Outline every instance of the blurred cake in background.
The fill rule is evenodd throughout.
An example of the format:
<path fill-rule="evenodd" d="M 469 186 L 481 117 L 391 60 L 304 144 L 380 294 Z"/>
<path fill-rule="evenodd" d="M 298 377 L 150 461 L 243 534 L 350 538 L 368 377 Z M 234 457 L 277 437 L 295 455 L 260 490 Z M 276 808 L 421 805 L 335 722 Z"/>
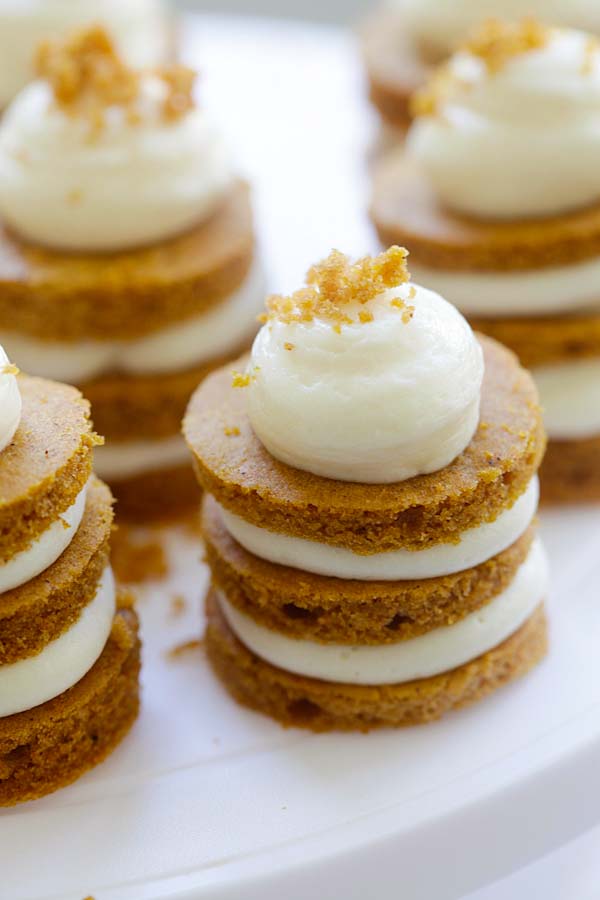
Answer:
<path fill-rule="evenodd" d="M 89 27 L 94 24 L 102 24 L 113 38 L 127 63 L 133 66 L 146 66 L 162 64 L 172 55 L 174 42 L 173 26 L 162 0 L 0 0 L 0 109 L 4 108 L 10 101 L 34 76 L 32 60 L 36 47 L 42 40 L 59 38 L 77 28 Z"/>
<path fill-rule="evenodd" d="M 28 372 L 77 384 L 91 401 L 95 424 L 107 441 L 97 452 L 96 469 L 116 492 L 119 513 L 142 517 L 174 513 L 195 500 L 197 490 L 179 426 L 191 392 L 210 370 L 239 355 L 253 337 L 263 296 L 262 273 L 255 256 L 253 226 L 248 186 L 235 175 L 221 135 L 193 95 L 195 73 L 179 65 L 152 70 L 132 69 L 121 59 L 105 30 L 97 28 L 74 34 L 63 43 L 42 45 L 37 58 L 37 78 L 17 96 L 0 123 L 0 324 L 0 339 Z"/>
<path fill-rule="evenodd" d="M 415 97 L 417 117 L 408 134 L 405 151 L 400 150 L 380 166 L 375 181 L 372 215 L 384 245 L 401 241 L 410 248 L 413 275 L 420 283 L 441 292 L 467 316 L 475 327 L 507 344 L 531 370 L 540 391 L 550 443 L 542 469 L 542 496 L 549 500 L 573 501 L 600 500 L 600 133 L 597 122 L 600 105 L 600 41 L 587 33 L 546 27 L 532 20 L 514 25 L 490 22 L 480 28 L 467 45 L 433 76 L 430 86 Z"/>
<path fill-rule="evenodd" d="M 382 118 L 384 146 L 388 148 L 402 139 L 411 120 L 410 99 L 413 92 L 422 87 L 435 67 L 463 43 L 471 29 L 491 17 L 515 20 L 528 16 L 537 16 L 549 24 L 579 28 L 600 34 L 600 5 L 594 0 L 388 0 L 365 26 L 363 47 L 372 100 Z"/>
<path fill-rule="evenodd" d="M 183 427 L 205 495 L 202 524 L 212 576 L 205 647 L 214 669 L 237 701 L 291 724 L 318 730 L 371 728 L 422 723 L 483 697 L 529 670 L 546 652 L 546 630 L 543 603 L 547 588 L 547 566 L 535 523 L 538 494 L 537 469 L 546 444 L 535 387 L 512 353 L 488 338 L 478 340 L 463 317 L 439 295 L 409 282 L 405 251 L 396 246 L 375 259 L 367 257 L 353 264 L 338 251 L 308 272 L 307 285 L 289 297 L 270 297 L 264 326 L 234 377 L 229 366 L 211 376 L 195 391 Z"/>

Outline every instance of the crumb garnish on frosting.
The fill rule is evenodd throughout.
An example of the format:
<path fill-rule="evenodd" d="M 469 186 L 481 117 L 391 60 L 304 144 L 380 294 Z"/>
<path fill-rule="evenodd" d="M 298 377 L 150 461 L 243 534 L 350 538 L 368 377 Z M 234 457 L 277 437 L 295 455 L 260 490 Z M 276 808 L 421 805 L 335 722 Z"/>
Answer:
<path fill-rule="evenodd" d="M 584 56 L 582 64 L 581 72 L 583 76 L 587 76 L 591 75 L 598 59 L 598 54 L 600 50 L 600 39 L 594 35 L 588 37 L 585 47 Z"/>
<path fill-rule="evenodd" d="M 19 368 L 15 365 L 11 363 L 7 363 L 0 368 L 0 375 L 10 375 L 17 376 L 20 372 Z"/>
<path fill-rule="evenodd" d="M 35 59 L 36 75 L 50 84 L 56 102 L 61 109 L 71 115 L 87 118 L 94 132 L 102 131 L 106 109 L 119 106 L 125 111 L 129 124 L 136 125 L 141 121 L 139 106 L 143 76 L 152 73 L 167 87 L 161 109 L 162 119 L 167 122 L 179 119 L 194 107 L 193 90 L 196 74 L 193 70 L 179 64 L 151 70 L 138 70 L 127 66 L 118 53 L 110 36 L 102 26 L 94 26 L 76 32 L 63 41 L 45 41 L 40 44 Z"/>
<path fill-rule="evenodd" d="M 311 322 L 317 319 L 329 323 L 335 332 L 340 333 L 342 326 L 371 322 L 374 317 L 368 304 L 388 289 L 408 283 L 410 277 L 406 264 L 408 253 L 405 249 L 394 246 L 376 257 L 365 256 L 353 264 L 345 254 L 335 250 L 324 260 L 311 268 L 306 275 L 306 287 L 297 291 L 290 296 L 272 295 L 266 301 L 267 312 L 260 317 L 261 322 L 278 321 L 286 324 Z M 403 321 L 408 322 L 414 311 L 402 298 L 394 298 L 389 305 L 402 311 Z M 351 317 L 358 306 L 357 318 Z M 293 345 L 286 343 L 286 349 L 293 349 Z"/>

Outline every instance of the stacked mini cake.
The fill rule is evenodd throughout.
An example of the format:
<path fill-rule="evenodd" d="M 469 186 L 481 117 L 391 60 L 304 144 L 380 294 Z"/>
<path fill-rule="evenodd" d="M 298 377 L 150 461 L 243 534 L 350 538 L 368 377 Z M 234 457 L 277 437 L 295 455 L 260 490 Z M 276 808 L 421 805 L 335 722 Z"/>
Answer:
<path fill-rule="evenodd" d="M 472 28 L 491 16 L 515 19 L 533 15 L 542 17 L 551 24 L 583 28 L 600 34 L 600 8 L 594 0 L 554 0 L 550 3 L 546 0 L 389 0 L 372 18 L 365 29 L 364 50 L 372 100 L 381 116 L 388 145 L 393 141 L 402 140 L 412 118 L 411 99 L 413 92 L 423 86 L 438 63 L 446 59 L 461 44 Z"/>
<path fill-rule="evenodd" d="M 337 251 L 309 273 L 306 287 L 290 297 L 270 297 L 266 322 L 256 338 L 251 357 L 232 378 L 230 366 L 209 377 L 192 397 L 183 428 L 204 490 L 203 527 L 213 582 L 208 601 L 207 652 L 215 670 L 236 699 L 283 722 L 315 729 L 362 729 L 424 722 L 479 698 L 530 669 L 546 652 L 546 627 L 542 605 L 547 585 L 546 561 L 534 526 L 538 491 L 536 472 L 546 443 L 534 384 L 511 353 L 489 338 L 478 342 L 463 317 L 439 295 L 409 283 L 404 250 L 395 247 L 380 257 L 352 264 Z"/>
<path fill-rule="evenodd" d="M 92 449 L 97 440 L 90 427 L 88 404 L 75 388 L 21 375 L 18 380 L 0 348 L 0 806 L 40 797 L 70 782 L 103 759 L 125 735 L 138 713 L 139 646 L 135 614 L 117 594 L 108 559 L 112 517 L 112 498 L 108 488 L 92 475 Z"/>
<path fill-rule="evenodd" d="M 407 149 L 386 162 L 376 175 L 372 215 L 384 245 L 400 241 L 410 248 L 413 275 L 423 284 L 439 291 L 469 317 L 474 327 L 506 343 L 532 371 L 539 388 L 550 444 L 542 469 L 542 497 L 562 501 L 600 500 L 600 171 L 597 162 L 600 151 L 600 132 L 595 125 L 600 98 L 600 42 L 584 33 L 551 29 L 532 21 L 516 25 L 487 23 L 415 101 L 420 114 L 408 134 Z"/>
<path fill-rule="evenodd" d="M 192 96 L 195 73 L 178 66 L 147 73 L 127 68 L 104 31 L 94 29 L 70 37 L 64 44 L 43 46 L 38 55 L 38 78 L 15 99 L 0 125 L 0 215 L 6 227 L 0 231 L 0 336 L 8 351 L 28 372 L 77 384 L 91 401 L 95 424 L 107 440 L 95 459 L 98 474 L 109 482 L 119 500 L 118 513 L 141 517 L 168 514 L 197 499 L 197 489 L 179 426 L 191 392 L 209 371 L 241 353 L 256 332 L 256 316 L 263 299 L 261 269 L 255 258 L 252 216 L 247 185 L 235 177 L 221 139 Z"/>
<path fill-rule="evenodd" d="M 0 4 L 0 109 L 4 108 L 12 99 L 33 77 L 32 60 L 36 47 L 40 41 L 65 35 L 70 30 L 101 23 L 108 29 L 129 63 L 136 66 L 157 65 L 166 61 L 173 48 L 173 32 L 161 0 L 104 0 L 100 3 L 95 0 L 30 0 L 23 2 L 17 0 L 3 0 Z"/>

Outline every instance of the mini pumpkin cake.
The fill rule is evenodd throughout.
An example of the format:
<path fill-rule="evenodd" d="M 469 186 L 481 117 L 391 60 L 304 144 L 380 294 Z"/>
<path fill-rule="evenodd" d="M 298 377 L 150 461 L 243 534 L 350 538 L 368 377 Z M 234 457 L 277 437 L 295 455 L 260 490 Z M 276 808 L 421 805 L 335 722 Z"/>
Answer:
<path fill-rule="evenodd" d="M 383 121 L 383 147 L 389 148 L 403 139 L 412 119 L 411 96 L 427 82 L 438 64 L 448 58 L 462 43 L 472 29 L 487 18 L 494 16 L 516 20 L 526 16 L 539 16 L 551 24 L 574 27 L 600 33 L 600 9 L 595 1 L 549 0 L 389 0 L 372 16 L 363 29 L 363 50 L 369 82 L 371 98 Z"/>
<path fill-rule="evenodd" d="M 542 497 L 550 501 L 600 500 L 600 171 L 597 165 L 600 135 L 594 125 L 600 94 L 600 42 L 581 32 L 557 30 L 532 22 L 515 25 L 488 23 L 415 100 L 419 114 L 409 133 L 405 150 L 388 159 L 376 172 L 372 214 L 383 245 L 401 241 L 411 248 L 412 273 L 420 282 L 440 292 L 468 316 L 473 326 L 507 344 L 531 370 L 539 388 L 550 443 L 542 469 Z"/>
<path fill-rule="evenodd" d="M 39 41 L 63 36 L 71 30 L 101 23 L 111 34 L 128 63 L 135 66 L 158 65 L 166 61 L 172 50 L 173 36 L 171 23 L 161 0 L 104 0 L 100 3 L 94 0 L 29 0 L 25 3 L 11 0 L 0 5 L 0 109 L 5 107 L 13 98 L 34 76 L 31 62 Z"/>
<path fill-rule="evenodd" d="M 92 451 L 98 440 L 90 426 L 89 405 L 75 388 L 32 377 L 18 376 L 0 347 L 0 805 L 6 806 L 39 797 L 71 782 L 110 753 L 132 725 L 138 710 L 139 645 L 136 616 L 126 599 L 118 595 L 109 562 L 109 546 L 112 523 L 112 499 L 109 489 L 92 474 Z"/>
<path fill-rule="evenodd" d="M 205 496 L 202 517 L 212 584 L 207 603 L 206 651 L 215 670 L 236 700 L 284 723 L 318 730 L 375 728 L 425 722 L 482 697 L 530 669 L 546 652 L 546 627 L 543 607 L 548 571 L 535 524 L 538 490 L 536 475 L 545 441 L 535 386 L 510 352 L 486 337 L 479 342 L 462 316 L 439 295 L 409 283 L 405 252 L 396 246 L 378 258 L 351 263 L 337 251 L 308 273 L 307 286 L 290 297 L 273 296 L 250 358 L 211 375 L 193 395 L 183 426 Z"/>
<path fill-rule="evenodd" d="M 95 424 L 107 441 L 96 454 L 96 470 L 114 489 L 120 514 L 142 518 L 173 513 L 197 499 L 197 488 L 179 426 L 191 393 L 208 372 L 239 355 L 252 339 L 263 294 L 261 268 L 255 257 L 252 215 L 247 184 L 235 177 L 220 136 L 192 95 L 195 74 L 181 65 L 153 71 L 132 70 L 122 61 L 104 30 L 94 29 L 71 36 L 64 44 L 41 46 L 37 63 L 38 79 L 16 97 L 0 126 L 0 340 L 29 373 L 77 384 L 91 401 Z"/>

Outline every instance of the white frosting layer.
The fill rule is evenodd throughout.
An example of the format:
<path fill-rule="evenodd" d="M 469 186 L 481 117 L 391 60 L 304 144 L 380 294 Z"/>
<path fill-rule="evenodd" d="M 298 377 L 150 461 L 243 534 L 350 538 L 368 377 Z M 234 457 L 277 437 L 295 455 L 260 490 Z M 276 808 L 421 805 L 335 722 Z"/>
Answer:
<path fill-rule="evenodd" d="M 509 587 L 487 605 L 451 626 L 443 627 L 407 641 L 379 646 L 350 646 L 327 644 L 289 638 L 259 625 L 229 604 L 221 594 L 219 602 L 230 626 L 243 643 L 259 657 L 278 667 L 296 674 L 332 682 L 367 685 L 397 684 L 446 672 L 472 660 L 498 645 L 512 634 L 527 620 L 544 598 L 548 584 L 548 565 L 541 542 L 536 539 L 526 560 L 517 571 Z"/>
<path fill-rule="evenodd" d="M 512 57 L 498 72 L 489 73 L 483 61 L 465 53 L 457 54 L 449 65 L 457 80 L 447 99 L 441 103 L 438 115 L 417 118 L 407 137 L 408 151 L 421 165 L 442 201 L 452 208 L 478 217 L 511 218 L 556 214 L 597 201 L 600 197 L 600 169 L 597 162 L 600 151 L 600 53 L 589 54 L 589 34 L 556 31 L 546 47 Z"/>
<path fill-rule="evenodd" d="M 552 439 L 583 439 L 600 435 L 600 357 L 564 362 L 536 368 L 531 372 L 538 387 L 547 432 Z"/>
<path fill-rule="evenodd" d="M 59 249 L 98 251 L 121 250 L 160 241 L 185 231 L 209 216 L 234 178 L 227 153 L 218 132 L 202 108 L 195 108 L 176 121 L 164 122 L 160 109 L 166 87 L 156 76 L 144 77 L 143 94 L 139 104 L 141 123 L 132 125 L 122 108 L 109 108 L 104 129 L 91 140 L 89 124 L 82 118 L 64 113 L 55 103 L 47 83 L 37 80 L 20 93 L 7 111 L 0 126 L 0 214 L 4 221 L 27 240 Z"/>
<path fill-rule="evenodd" d="M 594 31 L 600 31 L 600 8 L 595 0 L 388 0 L 389 4 L 403 12 L 403 21 L 415 40 L 443 54 L 447 54 L 458 46 L 473 27 L 490 17 L 500 17 L 506 20 L 516 21 L 526 16 L 533 16 L 549 24 L 569 26 Z"/>
<path fill-rule="evenodd" d="M 257 260 L 245 281 L 236 292 L 204 313 L 173 326 L 131 341 L 82 341 L 74 342 L 46 341 L 0 328 L 0 338 L 30 374 L 79 384 L 104 373 L 116 370 L 134 374 L 157 374 L 176 371 L 203 363 L 234 350 L 246 339 L 250 338 L 256 327 L 256 318 L 264 303 L 264 275 L 261 263 Z"/>
<path fill-rule="evenodd" d="M 512 272 L 467 272 L 433 269 L 411 263 L 411 271 L 415 279 L 440 293 L 467 315 L 500 316 L 525 316 L 565 312 L 571 310 L 600 309 L 600 258 L 596 257 L 585 261 L 563 266 Z"/>
<path fill-rule="evenodd" d="M 33 78 L 32 61 L 36 47 L 43 39 L 60 37 L 75 29 L 100 23 L 106 27 L 116 41 L 119 50 L 130 65 L 137 66 L 154 65 L 164 61 L 170 53 L 168 23 L 160 0 L 100 0 L 38 0 L 0 0 L 0 106 L 4 106 Z"/>
<path fill-rule="evenodd" d="M 275 563 L 318 574 L 346 579 L 391 581 L 429 578 L 450 574 L 476 566 L 507 548 L 527 529 L 536 512 L 539 496 L 539 484 L 537 476 L 512 507 L 501 514 L 494 522 L 482 525 L 464 532 L 459 544 L 441 544 L 419 551 L 399 550 L 365 556 L 356 554 L 347 549 L 273 532 L 254 526 L 221 507 L 221 512 L 226 528 L 235 540 L 247 550 L 257 556 Z"/>
<path fill-rule="evenodd" d="M 110 633 L 116 607 L 115 585 L 112 570 L 108 567 L 101 578 L 96 596 L 83 610 L 75 624 L 66 632 L 49 644 L 37 655 L 0 667 L 0 718 L 36 707 L 61 694 L 77 683 L 93 666 L 102 653 Z"/>
<path fill-rule="evenodd" d="M 94 451 L 94 468 L 99 477 L 108 481 L 128 478 L 135 475 L 160 469 L 178 466 L 190 462 L 189 451 L 182 436 L 175 435 L 165 439 L 106 443 Z"/>
<path fill-rule="evenodd" d="M 0 566 L 0 594 L 19 586 L 40 574 L 57 560 L 72 541 L 79 527 L 84 513 L 87 490 L 87 484 L 80 493 L 71 507 L 67 510 L 25 550 L 17 554 Z"/>
<path fill-rule="evenodd" d="M 257 436 L 273 456 L 294 467 L 339 480 L 373 483 L 396 482 L 444 468 L 465 449 L 477 429 L 483 368 L 483 353 L 468 324 L 455 308 L 438 295 L 415 285 L 415 296 L 409 299 L 409 284 L 384 292 L 368 306 L 374 321 L 343 326 L 338 334 L 329 323 L 315 318 L 312 322 L 286 324 L 277 319 L 269 322 L 260 330 L 253 347 L 250 368 L 255 375 L 248 389 L 248 414 Z M 414 316 L 405 324 L 399 311 L 389 303 L 398 296 L 414 307 Z M 357 310 L 348 313 L 356 319 Z"/>
<path fill-rule="evenodd" d="M 12 441 L 20 422 L 22 407 L 21 397 L 16 377 L 12 374 L 2 372 L 4 368 L 9 365 L 9 360 L 2 346 L 0 346 L 0 452 Z"/>

